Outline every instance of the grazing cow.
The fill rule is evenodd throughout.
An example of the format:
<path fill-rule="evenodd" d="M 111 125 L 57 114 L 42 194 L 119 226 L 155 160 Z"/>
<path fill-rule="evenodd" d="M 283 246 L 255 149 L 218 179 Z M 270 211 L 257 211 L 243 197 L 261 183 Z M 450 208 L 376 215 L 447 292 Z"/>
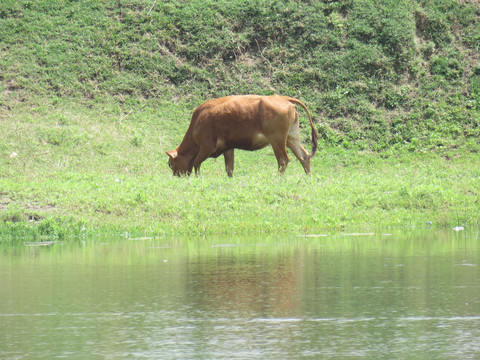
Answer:
<path fill-rule="evenodd" d="M 178 148 L 167 152 L 169 159 L 169 165 L 175 176 L 189 175 L 195 167 L 195 174 L 199 173 L 201 163 L 209 157 L 215 158 L 223 154 L 227 173 L 231 178 L 234 167 L 234 149 L 253 150 L 258 150 L 270 144 L 273 148 L 278 164 L 278 169 L 280 173 L 284 172 L 289 160 L 286 147 L 290 148 L 301 163 L 306 173 L 310 174 L 311 160 L 316 150 L 318 135 L 313 123 L 311 115 L 305 105 L 299 100 L 289 97 L 276 95 L 270 96 L 244 95 L 246 96 L 230 96 L 207 101 L 201 105 L 194 111 L 190 125 L 181 143 Z M 302 106 L 307 113 L 312 130 L 312 152 L 310 156 L 300 142 L 300 133 L 297 110 L 295 104 Z"/>

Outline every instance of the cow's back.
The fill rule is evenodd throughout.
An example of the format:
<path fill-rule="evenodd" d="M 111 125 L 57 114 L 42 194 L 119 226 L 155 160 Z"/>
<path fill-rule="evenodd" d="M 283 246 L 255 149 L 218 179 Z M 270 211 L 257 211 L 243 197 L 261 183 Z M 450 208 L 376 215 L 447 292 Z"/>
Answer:
<path fill-rule="evenodd" d="M 196 109 L 192 118 L 200 126 L 212 126 L 216 127 L 223 126 L 233 128 L 237 127 L 244 128 L 250 128 L 263 127 L 267 122 L 280 116 L 285 116 L 296 107 L 279 96 L 240 95 L 236 95 L 210 100 L 204 103 Z"/>
<path fill-rule="evenodd" d="M 249 150 L 255 150 L 270 144 L 269 138 L 281 132 L 280 136 L 286 136 L 290 124 L 286 117 L 293 117 L 294 106 L 278 96 L 241 95 L 225 97 L 208 101 L 204 103 L 196 109 L 192 122 L 194 122 L 193 140 L 199 145 L 206 142 L 216 143 L 224 149 L 231 148 L 237 148 Z"/>

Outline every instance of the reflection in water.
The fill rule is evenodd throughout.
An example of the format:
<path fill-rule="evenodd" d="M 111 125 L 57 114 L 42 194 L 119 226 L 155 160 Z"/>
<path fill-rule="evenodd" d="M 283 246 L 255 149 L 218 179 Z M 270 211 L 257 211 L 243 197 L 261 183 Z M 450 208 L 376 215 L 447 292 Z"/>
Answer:
<path fill-rule="evenodd" d="M 227 359 L 275 358 L 282 359 L 322 358 L 347 358 L 472 359 L 480 353 L 480 300 L 479 243 L 477 234 L 432 234 L 340 236 L 307 238 L 215 240 L 137 239 L 103 243 L 98 241 L 78 244 L 57 243 L 46 246 L 6 246 L 0 250 L 0 358 L 92 358 Z"/>

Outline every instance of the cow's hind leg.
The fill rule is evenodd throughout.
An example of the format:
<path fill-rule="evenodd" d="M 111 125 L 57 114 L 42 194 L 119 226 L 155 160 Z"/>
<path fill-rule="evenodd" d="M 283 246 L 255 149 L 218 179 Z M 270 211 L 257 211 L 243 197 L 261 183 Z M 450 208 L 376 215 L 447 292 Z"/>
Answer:
<path fill-rule="evenodd" d="M 311 168 L 311 157 L 301 144 L 299 140 L 300 139 L 290 138 L 287 141 L 287 145 L 292 151 L 297 158 L 301 163 L 306 173 L 306 174 L 310 174 Z"/>
<path fill-rule="evenodd" d="M 231 149 L 226 151 L 225 150 L 224 155 L 226 171 L 229 177 L 231 177 L 233 176 L 234 166 L 234 149 Z"/>
<path fill-rule="evenodd" d="M 283 174 L 288 164 L 289 160 L 288 154 L 286 150 L 285 143 L 286 142 L 281 142 L 283 143 L 272 143 L 272 145 L 278 164 L 278 170 L 280 174 Z"/>
<path fill-rule="evenodd" d="M 310 175 L 311 167 L 311 157 L 302 145 L 300 141 L 300 133 L 298 119 L 298 112 L 295 115 L 295 120 L 290 129 L 287 140 L 287 145 L 292 151 L 297 158 L 301 163 L 306 173 Z"/>

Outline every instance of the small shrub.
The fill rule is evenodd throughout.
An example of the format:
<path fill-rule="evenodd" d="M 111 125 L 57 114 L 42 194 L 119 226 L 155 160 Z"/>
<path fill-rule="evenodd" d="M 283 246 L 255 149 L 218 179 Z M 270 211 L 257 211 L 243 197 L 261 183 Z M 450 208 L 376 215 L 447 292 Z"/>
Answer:
<path fill-rule="evenodd" d="M 408 87 L 403 87 L 399 89 L 393 88 L 389 88 L 383 91 L 382 96 L 382 101 L 384 105 L 387 109 L 394 109 L 400 107 L 405 104 L 408 100 Z"/>
<path fill-rule="evenodd" d="M 430 64 L 430 69 L 433 74 L 442 76 L 448 80 L 456 79 L 463 75 L 463 69 L 459 61 L 455 58 L 440 56 L 436 56 L 438 57 L 433 58 Z"/>

